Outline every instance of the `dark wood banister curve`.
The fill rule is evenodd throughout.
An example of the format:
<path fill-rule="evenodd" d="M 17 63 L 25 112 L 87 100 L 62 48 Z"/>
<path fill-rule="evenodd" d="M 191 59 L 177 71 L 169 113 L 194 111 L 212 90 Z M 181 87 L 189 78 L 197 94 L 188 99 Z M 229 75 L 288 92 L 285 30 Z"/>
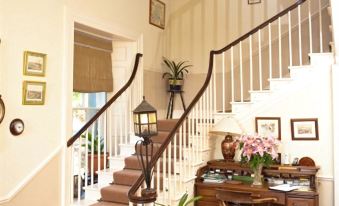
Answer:
<path fill-rule="evenodd" d="M 130 86 L 134 79 L 136 75 L 138 69 L 139 63 L 140 58 L 144 55 L 140 53 L 137 53 L 136 56 L 133 70 L 131 75 L 129 79 L 125 85 L 105 104 L 86 124 L 75 134 L 67 141 L 67 147 L 71 146 L 81 135 L 81 134 L 89 128 L 100 116 L 102 114 L 106 111 L 108 107 L 110 107 L 115 100 L 123 93 L 124 93 L 126 89 Z"/>
<path fill-rule="evenodd" d="M 290 11 L 294 10 L 297 7 L 305 2 L 307 0 L 297 0 L 294 4 L 282 11 L 277 14 L 271 18 L 253 29 L 247 33 L 240 37 L 223 48 L 219 50 L 215 51 L 215 54 L 220 54 L 226 51 L 232 47 L 236 45 L 242 41 L 248 38 L 249 36 L 254 34 L 261 29 L 262 29 L 279 18 L 280 17 L 284 16 L 286 14 Z"/>
<path fill-rule="evenodd" d="M 298 0 L 297 2 L 271 18 L 250 31 L 220 50 L 214 50 L 210 51 L 209 60 L 209 65 L 206 79 L 202 87 L 192 101 L 180 118 L 159 149 L 152 158 L 150 162 L 151 167 L 154 167 L 156 163 L 162 154 L 173 139 L 176 132 L 183 123 L 188 116 L 188 115 L 199 100 L 208 86 L 212 75 L 213 67 L 214 62 L 213 61 L 214 55 L 220 54 L 226 51 L 232 47 L 236 45 L 258 31 L 258 30 L 263 28 L 276 20 L 280 17 L 283 16 L 300 5 L 307 0 Z M 132 186 L 128 193 L 128 197 L 130 202 L 135 203 L 147 203 L 152 201 L 152 199 L 149 200 L 143 197 L 137 196 L 135 194 L 141 185 L 144 180 L 144 176 L 142 174 Z"/>

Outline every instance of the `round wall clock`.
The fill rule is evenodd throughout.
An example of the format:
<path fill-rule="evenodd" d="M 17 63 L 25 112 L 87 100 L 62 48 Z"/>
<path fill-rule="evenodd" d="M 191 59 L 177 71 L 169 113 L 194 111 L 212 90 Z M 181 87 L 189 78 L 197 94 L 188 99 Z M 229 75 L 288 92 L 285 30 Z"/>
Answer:
<path fill-rule="evenodd" d="M 0 97 L 0 124 L 4 118 L 5 114 L 5 106 L 3 100 L 1 98 L 1 94 Z"/>
<path fill-rule="evenodd" d="M 21 134 L 22 134 L 22 133 L 24 130 L 24 122 L 20 119 L 14 119 L 10 124 L 10 131 L 13 135 L 17 136 Z"/>

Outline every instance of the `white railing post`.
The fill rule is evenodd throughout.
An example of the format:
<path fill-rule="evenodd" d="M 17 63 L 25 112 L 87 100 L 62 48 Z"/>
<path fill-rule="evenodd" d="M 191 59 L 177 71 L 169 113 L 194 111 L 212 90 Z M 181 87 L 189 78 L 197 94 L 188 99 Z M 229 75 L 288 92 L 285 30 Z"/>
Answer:
<path fill-rule="evenodd" d="M 269 46 L 269 79 L 272 79 L 272 36 L 271 27 L 271 23 L 269 23 L 268 27 L 269 31 L 268 29 L 269 35 L 269 44 L 268 42 Z"/>
<path fill-rule="evenodd" d="M 250 66 L 250 90 L 253 91 L 253 63 L 252 48 L 252 35 L 250 35 L 249 38 L 249 52 L 250 64 L 249 62 Z"/>
<path fill-rule="evenodd" d="M 322 24 L 322 9 L 321 0 L 318 0 L 319 16 L 319 33 L 320 49 L 320 53 L 323 53 L 323 39 Z"/>
<path fill-rule="evenodd" d="M 309 0 L 308 3 L 308 10 L 309 26 L 309 38 L 310 42 L 309 40 L 310 48 L 310 53 L 313 53 L 313 46 L 312 31 L 312 11 L 311 4 L 311 0 Z"/>
<path fill-rule="evenodd" d="M 236 101 L 235 100 L 235 96 L 234 98 L 235 94 L 234 81 L 234 61 L 233 56 L 234 58 L 233 49 L 233 45 L 231 48 L 231 88 L 232 86 L 231 90 L 231 94 L 232 102 Z"/>
<path fill-rule="evenodd" d="M 225 113 L 225 53 L 223 53 L 222 56 L 222 112 Z"/>
<path fill-rule="evenodd" d="M 281 17 L 279 17 L 278 20 L 278 31 L 279 35 L 278 33 L 279 37 L 278 36 L 279 40 L 279 58 L 278 56 L 279 60 L 279 78 L 282 78 L 282 44 L 281 39 L 282 41 L 281 32 Z"/>
<path fill-rule="evenodd" d="M 291 28 L 291 13 L 289 10 L 288 15 L 288 28 L 289 32 L 288 30 L 289 40 L 289 66 L 292 66 L 293 63 L 292 58 L 293 54 L 292 56 L 292 36 L 291 31 L 292 33 Z"/>
<path fill-rule="evenodd" d="M 299 4 L 298 9 L 298 26 L 299 42 L 299 64 L 301 67 L 302 63 L 302 45 L 301 30 L 301 7 Z"/>
<path fill-rule="evenodd" d="M 240 63 L 239 61 L 240 73 L 240 92 L 241 102 L 244 102 L 243 87 L 243 72 L 242 57 L 242 43 L 240 40 L 239 45 L 239 59 Z"/>
<path fill-rule="evenodd" d="M 262 53 L 261 48 L 261 31 L 259 28 L 258 33 L 258 42 L 259 58 L 259 77 L 260 87 L 260 91 L 264 90 L 263 89 L 262 73 L 262 56 L 261 51 Z"/>

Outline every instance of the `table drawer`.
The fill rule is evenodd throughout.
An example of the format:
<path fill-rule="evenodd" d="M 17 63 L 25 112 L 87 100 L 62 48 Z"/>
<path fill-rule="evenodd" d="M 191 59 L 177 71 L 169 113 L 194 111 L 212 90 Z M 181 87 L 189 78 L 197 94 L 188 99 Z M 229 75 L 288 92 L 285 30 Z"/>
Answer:
<path fill-rule="evenodd" d="M 287 200 L 287 206 L 316 206 L 315 201 L 315 199 L 298 198 L 292 197 L 294 198 L 289 197 Z"/>

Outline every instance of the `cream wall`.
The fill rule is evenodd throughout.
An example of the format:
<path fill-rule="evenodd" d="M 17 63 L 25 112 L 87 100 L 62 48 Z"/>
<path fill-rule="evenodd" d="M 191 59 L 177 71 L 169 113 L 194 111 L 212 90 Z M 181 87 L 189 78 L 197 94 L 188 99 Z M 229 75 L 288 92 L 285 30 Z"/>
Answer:
<path fill-rule="evenodd" d="M 1 0 L 0 4 L 1 34 L 1 38 L 0 53 L 1 57 L 0 68 L 1 74 L 0 78 L 1 86 L 0 91 L 6 105 L 6 115 L 4 120 L 0 126 L 0 160 L 1 164 L 0 189 L 0 200 L 8 197 L 18 186 L 22 185 L 23 181 L 32 174 L 61 143 L 61 115 L 62 111 L 60 106 L 62 97 L 60 87 L 62 82 L 63 38 L 63 5 L 61 0 L 39 0 L 23 1 L 15 0 L 11 1 Z M 26 106 L 22 105 L 22 82 L 26 80 L 43 81 L 47 83 L 46 98 L 44 106 Z M 47 54 L 47 68 L 45 77 L 32 77 L 23 75 L 23 52 L 26 50 L 34 51 Z M 25 130 L 23 134 L 19 136 L 15 136 L 11 135 L 8 128 L 11 121 L 16 118 L 21 118 L 25 124 Z M 61 198 L 56 194 L 55 199 Z M 56 170 L 60 172 L 57 165 Z"/>
<path fill-rule="evenodd" d="M 139 42 L 139 49 L 144 55 L 142 68 L 148 71 L 158 71 L 164 48 L 163 47 L 164 31 L 148 23 L 149 5 L 149 0 L 114 0 L 100 0 L 96 1 L 86 0 L 50 0 L 12 1 L 0 0 L 0 21 L 1 25 L 0 32 L 2 42 L 0 46 L 0 93 L 3 97 L 7 108 L 5 120 L 0 126 L 0 161 L 2 165 L 0 177 L 0 201 L 7 199 L 12 192 L 16 192 L 19 185 L 24 186 L 25 180 L 30 180 L 29 176 L 34 174 L 44 161 L 61 144 L 71 135 L 71 113 L 72 57 L 73 31 L 74 21 L 108 32 L 124 36 Z M 21 89 L 23 80 L 47 81 L 46 103 L 42 106 L 21 106 Z M 22 76 L 23 50 L 31 50 L 47 54 L 47 71 L 45 78 Z M 10 134 L 8 130 L 10 121 L 15 118 L 22 118 L 25 123 L 25 131 L 21 136 L 15 137 Z M 162 104 L 152 92 L 152 88 L 145 91 L 145 95 L 149 97 L 148 100 L 156 107 Z M 56 182 L 61 182 L 61 169 L 59 165 L 54 168 L 59 175 L 55 177 Z M 152 76 L 147 78 L 153 81 L 159 81 L 158 77 Z M 61 196 L 55 195 L 55 203 L 59 200 Z M 43 182 L 39 182 L 39 187 L 46 187 Z M 169 0 L 164 0 L 167 5 L 169 10 Z M 59 187 L 54 183 L 48 187 Z"/>
<path fill-rule="evenodd" d="M 143 54 L 143 67 L 145 71 L 145 75 L 149 74 L 152 76 L 145 76 L 144 93 L 147 99 L 152 105 L 160 110 L 164 110 L 164 106 L 166 101 L 166 91 L 165 87 L 156 94 L 151 91 L 158 88 L 153 86 L 159 84 L 162 85 L 162 79 L 157 76 L 150 74 L 156 72 L 161 72 L 161 59 L 164 54 L 164 45 L 165 31 L 149 24 L 149 0 L 141 0 L 137 1 L 133 0 L 114 0 L 116 1 L 106 0 L 95 1 L 87 0 L 66 0 L 66 4 L 67 8 L 74 17 L 76 21 L 86 24 L 85 21 L 92 26 L 108 32 L 121 35 L 136 40 L 142 36 L 142 44 L 144 45 L 139 48 Z M 166 11 L 170 10 L 169 0 L 162 1 L 166 4 Z M 169 16 L 167 11 L 166 19 L 168 23 Z M 155 82 L 156 84 L 150 83 Z"/>
<path fill-rule="evenodd" d="M 59 198 L 55 198 L 60 196 L 61 187 L 60 180 L 60 174 L 59 169 L 61 165 L 61 155 L 59 154 L 53 158 L 26 186 L 23 190 L 19 192 L 11 202 L 3 204 L 3 206 L 61 206 L 61 202 Z"/>

